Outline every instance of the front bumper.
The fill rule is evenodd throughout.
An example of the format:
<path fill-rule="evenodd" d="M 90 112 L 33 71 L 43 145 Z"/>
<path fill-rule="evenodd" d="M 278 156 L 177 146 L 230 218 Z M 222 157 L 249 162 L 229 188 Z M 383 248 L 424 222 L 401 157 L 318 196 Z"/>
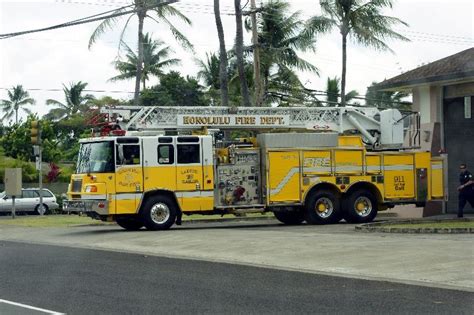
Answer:
<path fill-rule="evenodd" d="M 109 205 L 107 200 L 67 200 L 63 202 L 63 212 L 70 212 L 77 213 L 81 212 L 90 213 L 96 213 L 99 215 L 109 215 Z"/>

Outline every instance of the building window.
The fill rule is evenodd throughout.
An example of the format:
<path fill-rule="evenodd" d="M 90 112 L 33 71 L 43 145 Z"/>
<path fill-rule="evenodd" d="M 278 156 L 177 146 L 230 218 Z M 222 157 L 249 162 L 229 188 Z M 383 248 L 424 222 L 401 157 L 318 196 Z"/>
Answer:
<path fill-rule="evenodd" d="M 177 144 L 178 158 L 178 163 L 181 164 L 185 164 L 200 163 L 200 145 L 198 144 L 179 144 L 178 146 Z"/>
<path fill-rule="evenodd" d="M 161 164 L 174 164 L 174 149 L 173 145 L 159 145 L 158 148 L 158 163 Z"/>

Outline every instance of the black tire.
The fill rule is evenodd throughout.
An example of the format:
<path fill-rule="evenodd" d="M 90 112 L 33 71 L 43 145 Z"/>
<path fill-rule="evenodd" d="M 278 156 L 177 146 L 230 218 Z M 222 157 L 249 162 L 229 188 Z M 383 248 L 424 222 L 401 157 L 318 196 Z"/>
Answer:
<path fill-rule="evenodd" d="M 39 209 L 40 205 L 38 204 L 35 208 L 34 213 L 38 215 L 40 215 L 41 214 Z M 49 209 L 47 205 L 45 204 L 43 204 L 44 209 L 44 213 L 42 214 L 47 214 Z"/>
<path fill-rule="evenodd" d="M 116 218 L 116 223 L 121 227 L 128 231 L 135 231 L 139 230 L 144 226 L 143 222 L 138 219 L 134 218 L 123 217 L 120 217 Z"/>
<path fill-rule="evenodd" d="M 153 196 L 147 199 L 142 210 L 141 214 L 143 222 L 147 229 L 152 230 L 165 230 L 170 228 L 174 223 L 176 219 L 178 213 L 178 209 L 176 203 L 172 200 L 166 196 Z"/>
<path fill-rule="evenodd" d="M 299 209 L 293 208 L 295 209 L 293 209 L 289 211 L 284 210 L 282 211 L 277 211 L 273 212 L 275 217 L 281 222 L 287 225 L 297 225 L 301 224 L 304 220 L 304 216 L 303 212 Z"/>
<path fill-rule="evenodd" d="M 328 190 L 320 190 L 312 193 L 307 199 L 306 204 L 305 202 L 304 217 L 308 224 L 326 224 L 337 223 L 342 217 L 340 210 L 340 205 L 339 200 L 334 193 Z"/>
<path fill-rule="evenodd" d="M 346 222 L 351 223 L 367 223 L 373 221 L 377 214 L 378 210 L 378 205 L 377 200 L 373 194 L 370 191 L 362 189 L 363 190 L 358 190 L 351 193 L 343 199 L 342 207 L 343 211 L 343 216 Z"/>

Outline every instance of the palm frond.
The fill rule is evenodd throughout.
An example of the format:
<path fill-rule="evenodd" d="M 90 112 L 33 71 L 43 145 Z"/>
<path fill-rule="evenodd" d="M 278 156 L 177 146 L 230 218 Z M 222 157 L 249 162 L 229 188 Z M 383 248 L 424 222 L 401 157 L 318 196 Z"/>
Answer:
<path fill-rule="evenodd" d="M 120 17 L 113 17 L 105 19 L 97 26 L 97 27 L 92 34 L 89 40 L 88 47 L 88 49 L 90 49 L 97 39 L 107 31 L 113 28 L 113 27 L 117 22 Z M 113 12 L 113 14 L 122 12 L 126 9 L 124 7 Z"/>
<path fill-rule="evenodd" d="M 194 47 L 184 34 L 179 31 L 167 18 L 163 17 L 160 18 L 168 25 L 168 26 L 170 30 L 174 37 L 178 42 L 182 46 L 186 49 L 192 52 L 194 52 Z M 155 22 L 159 23 L 157 20 L 152 18 Z"/>
<path fill-rule="evenodd" d="M 68 106 L 56 100 L 52 99 L 47 99 L 46 101 L 46 105 L 48 105 L 59 106 L 59 107 L 64 109 L 68 109 Z"/>
<path fill-rule="evenodd" d="M 131 19 L 134 15 L 135 14 L 131 14 L 127 19 L 123 28 L 120 34 L 119 40 L 119 44 L 117 54 L 117 56 L 120 56 L 120 52 L 122 44 L 124 43 L 123 38 L 126 30 Z"/>

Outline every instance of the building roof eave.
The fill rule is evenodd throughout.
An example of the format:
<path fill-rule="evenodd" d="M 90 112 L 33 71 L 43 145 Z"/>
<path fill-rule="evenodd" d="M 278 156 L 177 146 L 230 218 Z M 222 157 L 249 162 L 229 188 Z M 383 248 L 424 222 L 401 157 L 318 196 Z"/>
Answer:
<path fill-rule="evenodd" d="M 378 91 L 393 91 L 408 90 L 412 89 L 417 86 L 425 85 L 429 85 L 435 83 L 447 83 L 451 82 L 464 81 L 467 79 L 474 80 L 474 71 L 467 71 L 465 72 L 448 74 L 430 77 L 411 80 L 403 81 L 392 83 L 385 84 L 382 82 L 369 88 Z"/>

